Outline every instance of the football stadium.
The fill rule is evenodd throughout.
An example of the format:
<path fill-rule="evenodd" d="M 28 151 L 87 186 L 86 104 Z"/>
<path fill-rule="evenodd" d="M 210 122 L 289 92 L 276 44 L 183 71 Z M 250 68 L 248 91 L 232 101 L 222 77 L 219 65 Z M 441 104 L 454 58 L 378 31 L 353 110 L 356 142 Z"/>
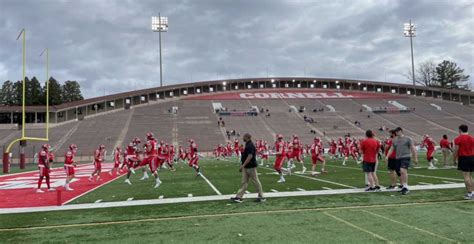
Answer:
<path fill-rule="evenodd" d="M 431 85 L 422 85 L 413 77 L 413 83 L 393 82 L 384 80 L 307 75 L 264 75 L 233 78 L 204 79 L 125 90 L 52 104 L 54 92 L 48 66 L 42 99 L 47 103 L 29 104 L 31 84 L 25 73 L 23 57 L 23 72 L 18 87 L 18 104 L 7 103 L 4 83 L 0 111 L 0 138 L 3 158 L 0 176 L 0 239 L 2 243 L 137 243 L 380 243 L 474 243 L 474 199 L 471 173 L 474 169 L 474 139 L 471 135 L 474 127 L 474 92 L 458 83 L 469 81 L 469 75 L 458 74 L 447 86 L 440 73 Z M 160 67 L 161 63 L 161 35 L 168 27 L 168 19 L 160 15 L 157 30 L 160 35 Z M 23 42 L 23 56 L 29 30 L 20 28 L 17 44 Z M 1 5 L 11 7 L 14 1 L 2 1 Z M 410 21 L 408 35 L 414 37 Z"/>

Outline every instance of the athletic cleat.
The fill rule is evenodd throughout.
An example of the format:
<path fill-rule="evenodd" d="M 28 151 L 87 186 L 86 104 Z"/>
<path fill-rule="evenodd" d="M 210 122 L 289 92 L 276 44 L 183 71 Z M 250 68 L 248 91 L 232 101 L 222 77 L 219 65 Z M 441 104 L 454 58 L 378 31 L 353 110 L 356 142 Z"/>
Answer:
<path fill-rule="evenodd" d="M 386 186 L 386 190 L 392 190 L 396 188 L 395 186 L 391 185 L 387 187 Z"/>
<path fill-rule="evenodd" d="M 285 183 L 285 179 L 283 178 L 282 178 L 278 180 L 277 183 Z"/>
<path fill-rule="evenodd" d="M 126 179 L 124 182 L 130 185 L 132 185 L 132 184 L 129 179 Z"/>
<path fill-rule="evenodd" d="M 400 191 L 402 195 L 407 195 L 410 191 L 409 192 L 408 188 L 404 187 L 404 189 L 403 187 L 401 191 Z"/>
<path fill-rule="evenodd" d="M 48 192 L 52 192 L 57 190 L 54 188 L 50 188 L 49 187 Z"/>
<path fill-rule="evenodd" d="M 157 180 L 155 185 L 154 188 L 158 188 L 162 182 L 158 180 Z"/>
<path fill-rule="evenodd" d="M 43 193 L 45 192 L 40 189 L 38 189 L 37 188 L 36 193 Z"/>
<path fill-rule="evenodd" d="M 302 169 L 302 173 L 303 175 L 306 171 L 306 167 L 303 167 Z"/>
<path fill-rule="evenodd" d="M 371 187 L 369 187 L 364 190 L 366 192 L 370 192 L 375 191 L 375 188 Z"/>
<path fill-rule="evenodd" d="M 377 186 L 374 187 L 374 191 L 379 192 L 381 191 L 381 187 L 377 185 Z"/>
<path fill-rule="evenodd" d="M 68 187 L 67 186 L 66 191 L 73 191 L 74 189 Z"/>
<path fill-rule="evenodd" d="M 472 195 L 466 194 L 464 197 L 465 200 L 474 200 L 474 195 L 470 194 Z"/>
<path fill-rule="evenodd" d="M 237 197 L 231 197 L 230 200 L 236 203 L 242 203 L 243 201 L 241 198 Z"/>
<path fill-rule="evenodd" d="M 141 178 L 140 179 L 141 181 L 146 180 L 149 178 L 147 175 L 145 175 Z"/>
<path fill-rule="evenodd" d="M 255 202 L 259 203 L 267 201 L 266 200 L 266 198 L 261 197 L 257 197 L 259 198 L 255 199 Z"/>
<path fill-rule="evenodd" d="M 202 172 L 198 172 L 196 175 L 196 177 L 203 175 L 200 173 Z"/>
<path fill-rule="evenodd" d="M 430 169 L 437 169 L 437 167 L 433 165 L 431 165 L 427 168 Z"/>

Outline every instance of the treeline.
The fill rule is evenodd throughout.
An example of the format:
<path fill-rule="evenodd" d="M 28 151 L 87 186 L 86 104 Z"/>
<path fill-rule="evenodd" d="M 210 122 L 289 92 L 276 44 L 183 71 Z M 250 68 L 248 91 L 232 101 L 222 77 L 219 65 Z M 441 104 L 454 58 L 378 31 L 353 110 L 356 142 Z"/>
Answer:
<path fill-rule="evenodd" d="M 84 99 L 81 90 L 79 83 L 76 81 L 65 81 L 64 84 L 60 84 L 57 80 L 50 76 L 49 83 L 49 104 L 52 105 L 61 105 L 60 104 Z M 25 93 L 26 105 L 46 105 L 46 82 L 42 84 L 35 76 L 30 80 L 27 76 L 25 79 L 26 88 Z M 0 105 L 22 105 L 22 81 L 13 82 L 8 80 L 3 83 L 0 92 Z"/>
<path fill-rule="evenodd" d="M 439 87 L 451 89 L 470 89 L 468 81 L 470 76 L 465 74 L 464 73 L 464 69 L 460 68 L 456 63 L 451 61 L 445 60 L 437 64 L 432 61 L 433 60 L 430 60 L 420 63 L 415 71 L 415 82 L 421 85 L 429 87 Z M 411 71 L 409 71 L 407 75 L 411 82 L 412 78 Z"/>

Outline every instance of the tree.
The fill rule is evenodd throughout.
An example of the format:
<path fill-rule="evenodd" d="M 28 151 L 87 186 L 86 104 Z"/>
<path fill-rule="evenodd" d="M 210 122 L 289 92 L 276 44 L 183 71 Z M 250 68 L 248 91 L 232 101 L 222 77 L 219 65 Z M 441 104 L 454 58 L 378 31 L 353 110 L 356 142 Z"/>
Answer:
<path fill-rule="evenodd" d="M 13 84 L 13 91 L 12 96 L 13 94 L 13 103 L 10 105 L 22 105 L 22 81 L 18 81 Z"/>
<path fill-rule="evenodd" d="M 431 60 L 428 60 L 418 65 L 415 71 L 415 83 L 420 84 L 420 85 L 429 87 L 432 86 L 438 86 L 437 83 L 436 78 L 437 76 L 436 71 L 436 67 L 435 63 Z M 405 74 L 405 76 L 410 82 L 413 80 L 411 70 Z"/>
<path fill-rule="evenodd" d="M 9 80 L 8 80 L 4 82 L 1 89 L 0 99 L 0 103 L 3 105 L 14 105 L 15 103 L 15 96 L 14 83 Z"/>
<path fill-rule="evenodd" d="M 464 75 L 464 69 L 459 68 L 456 63 L 449 61 L 445 60 L 436 66 L 436 74 L 437 76 L 435 80 L 441 87 L 446 88 L 460 88 L 466 85 L 462 83 L 466 81 L 469 79 L 469 75 Z"/>
<path fill-rule="evenodd" d="M 82 95 L 79 83 L 76 81 L 68 81 L 70 80 L 66 81 L 62 87 L 62 101 L 65 102 L 70 102 L 84 99 Z"/>
<path fill-rule="evenodd" d="M 57 105 L 62 104 L 62 88 L 60 83 L 52 77 L 50 77 L 49 80 L 49 105 Z M 43 101 L 46 101 L 46 82 L 43 88 Z"/>
<path fill-rule="evenodd" d="M 36 77 L 34 77 L 30 80 L 26 77 L 25 76 L 26 88 L 25 94 L 26 96 L 26 105 L 44 105 L 45 103 L 43 92 L 40 82 L 38 81 Z"/>

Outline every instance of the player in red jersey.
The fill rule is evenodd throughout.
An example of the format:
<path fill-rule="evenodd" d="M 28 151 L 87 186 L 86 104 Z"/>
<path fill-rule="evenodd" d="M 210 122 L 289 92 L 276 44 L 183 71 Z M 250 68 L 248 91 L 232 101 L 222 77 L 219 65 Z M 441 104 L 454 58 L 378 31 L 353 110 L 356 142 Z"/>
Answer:
<path fill-rule="evenodd" d="M 268 163 L 269 155 L 269 150 L 268 145 L 266 141 L 263 141 L 261 145 L 261 164 L 259 165 L 263 166 L 263 165 Z"/>
<path fill-rule="evenodd" d="M 237 139 L 234 140 L 234 144 L 233 148 L 234 152 L 238 158 L 239 157 L 240 157 L 241 154 L 240 153 L 239 140 Z"/>
<path fill-rule="evenodd" d="M 336 158 L 337 150 L 337 144 L 335 140 L 333 138 L 330 143 L 329 141 L 329 152 L 328 152 L 330 156 L 331 159 Z"/>
<path fill-rule="evenodd" d="M 101 168 L 101 164 L 105 159 L 105 145 L 102 144 L 95 150 L 94 155 L 94 170 L 90 177 L 89 176 L 89 181 L 93 181 L 95 176 L 95 181 L 99 181 L 100 179 Z"/>
<path fill-rule="evenodd" d="M 189 155 L 190 159 L 189 162 L 189 166 L 195 169 L 197 176 L 199 176 L 201 175 L 200 171 L 200 167 L 198 165 L 198 159 L 199 161 L 198 153 L 198 149 L 197 145 L 193 139 L 190 139 L 189 142 Z"/>
<path fill-rule="evenodd" d="M 306 170 L 306 168 L 304 165 L 304 163 L 301 158 L 302 150 L 302 145 L 297 135 L 293 135 L 290 148 L 291 148 L 291 152 L 288 158 L 288 169 L 287 167 L 288 172 L 291 172 L 293 161 L 294 160 L 301 164 L 302 168 L 302 174 L 304 174 Z"/>
<path fill-rule="evenodd" d="M 233 149 L 232 151 L 232 146 L 230 142 L 227 142 L 226 147 L 226 153 L 227 157 L 231 157 L 232 155 Z"/>
<path fill-rule="evenodd" d="M 77 151 L 77 147 L 75 144 L 71 144 L 68 151 L 66 152 L 65 156 L 64 167 L 66 174 L 66 179 L 64 187 L 67 191 L 71 191 L 73 190 L 69 185 L 75 175 L 75 168 L 77 165 L 74 159 L 75 156 Z"/>
<path fill-rule="evenodd" d="M 179 160 L 185 163 L 186 161 L 186 152 L 184 148 L 180 145 L 179 144 L 178 151 L 178 160 Z"/>
<path fill-rule="evenodd" d="M 163 154 L 165 158 L 166 165 L 168 166 L 171 171 L 175 171 L 172 160 L 172 156 L 170 155 L 174 155 L 174 149 L 172 145 L 166 144 L 165 145 L 164 149 Z"/>
<path fill-rule="evenodd" d="M 321 172 L 323 173 L 327 173 L 326 169 L 325 171 L 325 166 L 326 162 L 324 158 L 323 153 L 322 144 L 319 138 L 314 138 L 314 142 L 313 143 L 310 147 L 310 150 L 312 162 L 312 171 L 311 175 L 314 176 L 318 175 L 317 174 L 316 169 L 317 162 L 320 161 L 322 164 Z"/>
<path fill-rule="evenodd" d="M 38 154 L 38 162 L 39 176 L 36 193 L 44 193 L 41 189 L 43 179 L 45 177 L 48 190 L 49 191 L 54 191 L 54 189 L 50 187 L 50 167 L 49 154 L 49 150 L 50 146 L 47 144 L 43 144 L 41 150 Z"/>
<path fill-rule="evenodd" d="M 433 157 L 435 151 L 435 147 L 436 143 L 435 142 L 429 135 L 425 135 L 423 139 L 422 146 L 423 147 L 425 147 L 427 151 L 426 153 L 426 157 L 429 164 L 428 170 L 429 169 L 435 169 L 438 167 L 434 166 L 434 163 L 437 163 L 437 159 Z"/>
<path fill-rule="evenodd" d="M 131 173 L 135 174 L 134 168 L 135 164 L 139 161 L 137 149 L 137 148 L 132 141 L 127 147 L 125 151 L 123 164 L 122 165 L 121 169 L 123 169 L 125 165 L 126 166 L 128 170 L 127 175 L 125 181 L 127 184 L 131 185 L 130 178 Z"/>
<path fill-rule="evenodd" d="M 141 166 L 143 173 L 143 177 L 139 179 L 141 180 L 147 180 L 149 177 L 147 171 L 147 165 L 149 168 L 151 173 L 153 173 L 155 161 L 157 156 L 157 141 L 154 137 L 153 133 L 149 132 L 146 135 L 146 140 L 147 140 L 143 148 L 144 148 L 145 157 L 140 162 L 135 168 L 140 168 Z"/>
<path fill-rule="evenodd" d="M 119 146 L 117 146 L 113 154 L 114 160 L 114 165 L 112 169 L 109 172 L 110 175 L 120 175 L 119 169 L 121 160 L 122 152 L 121 147 Z"/>
<path fill-rule="evenodd" d="M 175 171 L 175 169 L 173 165 L 173 164 L 175 160 L 175 153 L 176 153 L 174 145 L 171 144 L 169 148 L 168 156 L 169 154 L 168 161 L 170 166 L 173 171 Z"/>
<path fill-rule="evenodd" d="M 283 136 L 279 134 L 279 135 L 276 136 L 275 148 L 275 152 L 276 156 L 274 164 L 274 169 L 278 172 L 280 179 L 276 182 L 280 183 L 284 183 L 285 182 L 285 178 L 283 177 L 282 168 L 283 162 L 285 159 L 286 152 L 285 151 L 285 144 L 283 140 Z"/>
<path fill-rule="evenodd" d="M 448 162 L 448 158 L 451 154 L 453 152 L 452 148 L 452 144 L 448 139 L 447 135 L 443 135 L 441 140 L 440 141 L 440 146 L 443 156 L 444 167 L 446 168 L 449 167 Z"/>

